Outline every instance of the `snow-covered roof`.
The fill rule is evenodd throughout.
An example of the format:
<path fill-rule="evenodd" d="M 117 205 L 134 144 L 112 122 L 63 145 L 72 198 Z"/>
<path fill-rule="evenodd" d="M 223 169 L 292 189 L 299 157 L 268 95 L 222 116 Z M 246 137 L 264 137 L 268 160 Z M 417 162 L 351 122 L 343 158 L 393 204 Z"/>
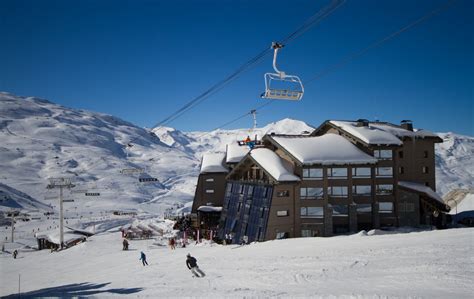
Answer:
<path fill-rule="evenodd" d="M 297 137 L 271 136 L 272 139 L 282 146 L 282 147 L 303 164 L 341 165 L 342 164 L 374 164 L 378 161 L 373 157 L 365 153 L 343 137 L 338 135 L 329 133 L 321 136 L 305 137 Z"/>
<path fill-rule="evenodd" d="M 294 170 L 292 165 L 288 162 L 279 157 L 276 153 L 268 149 L 264 148 L 253 149 L 250 153 L 250 156 L 268 173 L 277 181 L 300 181 L 299 177 L 294 174 Z"/>
<path fill-rule="evenodd" d="M 34 236 L 38 239 L 45 239 L 52 243 L 60 245 L 60 232 L 61 231 L 57 230 L 49 233 L 39 233 Z M 82 239 L 86 236 L 79 234 L 75 233 L 71 231 L 65 231 L 63 236 L 64 238 L 64 243 L 68 243 L 75 240 L 80 239 Z"/>
<path fill-rule="evenodd" d="M 438 137 L 437 135 L 432 132 L 425 130 L 417 130 L 411 131 L 398 126 L 392 125 L 387 123 L 375 122 L 369 122 L 369 126 L 358 126 L 356 121 L 336 121 L 332 120 L 331 123 L 352 135 L 369 144 L 398 145 L 402 144 L 400 138 L 407 137 L 415 138 Z"/>
<path fill-rule="evenodd" d="M 222 207 L 206 206 L 201 206 L 197 208 L 198 211 L 205 212 L 220 212 L 222 211 Z"/>
<path fill-rule="evenodd" d="M 200 174 L 201 173 L 228 173 L 228 169 L 224 166 L 225 153 L 209 153 L 203 155 Z"/>
<path fill-rule="evenodd" d="M 250 150 L 248 146 L 241 146 L 236 142 L 231 143 L 227 144 L 226 163 L 237 163 L 241 161 Z"/>
<path fill-rule="evenodd" d="M 444 205 L 446 204 L 444 202 L 440 195 L 437 194 L 434 190 L 427 186 L 418 183 L 406 181 L 399 181 L 398 184 L 399 186 L 415 191 L 422 193 L 431 198 L 436 200 Z"/>
<path fill-rule="evenodd" d="M 393 133 L 385 131 L 380 128 L 375 127 L 373 124 L 369 124 L 369 126 L 357 126 L 357 122 L 341 121 L 329 121 L 334 125 L 341 128 L 341 129 L 367 143 L 368 144 L 398 145 L 402 145 L 402 141 L 396 136 Z"/>

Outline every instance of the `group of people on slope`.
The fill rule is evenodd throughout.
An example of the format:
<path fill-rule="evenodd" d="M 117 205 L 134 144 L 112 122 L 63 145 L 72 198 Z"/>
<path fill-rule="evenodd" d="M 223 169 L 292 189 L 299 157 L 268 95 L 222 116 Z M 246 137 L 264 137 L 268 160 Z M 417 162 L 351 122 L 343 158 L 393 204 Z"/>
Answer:
<path fill-rule="evenodd" d="M 191 270 L 192 274 L 197 277 L 204 277 L 205 273 L 201 270 L 197 264 L 197 262 L 196 258 L 192 256 L 188 253 L 186 257 L 186 263 L 187 267 Z M 147 266 L 148 264 L 145 253 L 141 251 L 139 260 L 142 262 L 143 266 Z"/>

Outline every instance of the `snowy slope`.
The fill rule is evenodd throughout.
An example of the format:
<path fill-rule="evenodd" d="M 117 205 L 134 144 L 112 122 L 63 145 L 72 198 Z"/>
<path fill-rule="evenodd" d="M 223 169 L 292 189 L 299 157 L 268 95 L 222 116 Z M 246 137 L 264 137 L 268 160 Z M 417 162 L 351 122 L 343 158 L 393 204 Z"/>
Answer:
<path fill-rule="evenodd" d="M 437 191 L 444 196 L 451 190 L 460 189 L 474 189 L 474 137 L 466 136 L 457 134 L 451 133 L 438 133 L 444 142 L 436 145 L 436 175 Z"/>
<path fill-rule="evenodd" d="M 22 192 L 41 202 L 49 204 L 57 202 L 44 200 L 57 196 L 59 190 L 47 190 L 48 177 L 71 177 L 77 189 L 95 193 L 100 193 L 100 197 L 85 197 L 84 192 L 71 194 L 66 191 L 66 197 L 75 200 L 74 205 L 89 210 L 126 209 L 131 208 L 150 211 L 160 211 L 171 206 L 177 202 L 186 202 L 192 199 L 194 188 L 189 182 L 197 177 L 199 162 L 194 156 L 162 143 L 158 137 L 144 129 L 109 115 L 66 108 L 41 99 L 20 97 L 5 93 L 0 93 L 0 138 L 3 142 L 0 146 L 0 183 Z M 153 183 L 139 183 L 138 174 L 132 175 L 120 174 L 121 169 L 144 168 L 143 177 L 156 177 L 160 181 Z M 132 141 L 133 147 L 125 146 Z M 163 205 L 150 204 L 159 202 Z M 185 182 L 182 187 L 179 182 Z"/>
<path fill-rule="evenodd" d="M 21 296 L 52 297 L 100 297 L 201 298 L 402 298 L 472 298 L 474 287 L 471 280 L 474 274 L 472 228 L 386 234 L 379 231 L 327 238 L 303 238 L 271 241 L 244 246 L 230 245 L 226 246 L 202 244 L 171 250 L 156 240 L 130 241 L 130 251 L 121 251 L 121 236 L 119 232 L 107 232 L 92 237 L 86 242 L 64 251 L 51 253 L 47 250 L 26 252 L 20 251 L 18 259 L 14 260 L 10 254 L 0 254 L 0 296 L 12 296 L 7 298 L 17 298 L 19 278 Z M 197 258 L 198 264 L 207 276 L 194 279 L 184 263 L 188 252 Z M 149 266 L 142 266 L 138 259 L 141 250 L 146 253 Z"/>
<path fill-rule="evenodd" d="M 182 132 L 178 130 L 170 128 L 156 128 L 152 130 L 162 141 L 171 146 L 187 150 L 187 152 L 194 153 L 194 155 L 200 159 L 205 152 L 212 151 L 225 151 L 226 144 L 243 140 L 248 136 L 254 140 L 256 134 L 258 139 L 268 133 L 289 134 L 299 134 L 312 132 L 314 128 L 301 121 L 287 118 L 282 120 L 268 124 L 261 128 L 252 129 L 216 130 L 208 132 Z"/>

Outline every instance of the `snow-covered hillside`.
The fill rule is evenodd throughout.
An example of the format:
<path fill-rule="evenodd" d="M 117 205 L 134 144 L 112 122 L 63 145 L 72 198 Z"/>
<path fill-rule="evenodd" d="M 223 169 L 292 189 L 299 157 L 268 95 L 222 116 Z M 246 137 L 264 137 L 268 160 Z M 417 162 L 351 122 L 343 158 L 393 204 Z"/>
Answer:
<path fill-rule="evenodd" d="M 58 190 L 46 190 L 48 177 L 71 176 L 78 190 L 100 193 L 100 197 L 85 197 L 84 192 L 66 193 L 66 197 L 75 201 L 72 206 L 90 210 L 131 209 L 160 213 L 177 206 L 189 207 L 193 197 L 202 155 L 210 151 L 224 151 L 226 144 L 240 140 L 248 136 L 260 138 L 267 133 L 302 134 L 311 132 L 314 128 L 301 121 L 286 119 L 255 129 L 216 130 L 209 132 L 182 132 L 173 128 L 157 128 L 150 132 L 113 116 L 63 107 L 42 99 L 18 97 L 4 92 L 0 94 L 0 180 L 8 194 L 23 194 L 32 198 L 20 206 L 43 209 L 45 205 L 56 204 L 56 200 L 47 200 L 57 196 Z M 436 146 L 438 191 L 443 195 L 455 188 L 473 189 L 474 157 L 474 138 L 450 133 L 441 133 L 445 142 Z M 140 183 L 137 175 L 123 175 L 120 170 L 138 168 L 146 170 L 141 176 L 159 178 L 157 183 Z M 0 195 L 0 207 L 19 207 L 13 203 L 18 197 L 7 195 L 12 199 L 8 204 Z"/>
<path fill-rule="evenodd" d="M 436 145 L 436 176 L 438 191 L 441 195 L 446 195 L 449 191 L 457 189 L 474 189 L 474 137 L 467 136 L 451 133 L 438 133 L 444 142 Z"/>
<path fill-rule="evenodd" d="M 354 235 L 325 238 L 304 238 L 268 241 L 244 246 L 232 245 L 225 246 L 204 243 L 171 250 L 154 240 L 130 241 L 130 251 L 121 251 L 121 236 L 119 232 L 106 232 L 92 237 L 86 242 L 67 250 L 51 253 L 47 250 L 26 252 L 20 251 L 19 258 L 13 259 L 10 254 L 0 253 L 0 296 L 11 296 L 5 298 L 18 298 L 19 288 L 22 297 L 114 297 L 189 298 L 349 298 L 471 298 L 474 292 L 473 275 L 473 228 L 399 233 L 377 231 L 363 232 Z M 199 267 L 207 274 L 204 278 L 194 278 L 184 263 L 188 252 L 197 258 Z M 142 266 L 139 260 L 141 250 L 146 253 L 149 266 Z"/>
<path fill-rule="evenodd" d="M 192 155 L 162 143 L 158 137 L 144 129 L 109 115 L 66 108 L 38 98 L 24 98 L 5 93 L 0 93 L 0 165 L 0 183 L 32 197 L 37 201 L 49 204 L 58 202 L 46 200 L 57 196 L 59 190 L 46 190 L 49 177 L 70 177 L 76 186 L 74 189 L 82 192 L 66 193 L 66 198 L 76 200 L 70 205 L 93 210 L 127 209 L 131 207 L 139 210 L 154 211 L 161 211 L 172 206 L 178 202 L 184 203 L 191 200 L 195 188 L 190 182 L 196 178 L 199 161 Z M 144 168 L 143 177 L 156 177 L 160 181 L 149 183 L 140 183 L 138 179 L 139 174 L 129 175 L 121 174 L 121 169 Z M 90 193 L 100 193 L 99 197 L 85 197 L 85 189 Z M 1 201 L 0 206 L 11 207 L 12 202 Z M 43 207 L 30 200 L 37 209 Z M 31 205 L 18 204 L 31 209 Z M 150 204 L 159 201 L 162 205 Z"/>

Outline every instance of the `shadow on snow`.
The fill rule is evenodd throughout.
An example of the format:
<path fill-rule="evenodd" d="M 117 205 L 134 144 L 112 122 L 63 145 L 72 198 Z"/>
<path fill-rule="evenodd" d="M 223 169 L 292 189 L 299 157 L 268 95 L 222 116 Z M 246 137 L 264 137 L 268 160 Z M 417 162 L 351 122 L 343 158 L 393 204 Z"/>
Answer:
<path fill-rule="evenodd" d="M 124 288 L 104 289 L 100 289 L 110 284 L 110 282 L 108 283 L 97 284 L 91 283 L 79 283 L 53 287 L 41 289 L 33 291 L 27 292 L 23 292 L 20 294 L 21 298 L 36 297 L 68 297 L 83 296 L 87 296 L 104 293 L 117 294 L 131 294 L 139 292 L 143 290 L 143 288 Z M 18 294 L 12 294 L 1 298 L 18 298 Z"/>

